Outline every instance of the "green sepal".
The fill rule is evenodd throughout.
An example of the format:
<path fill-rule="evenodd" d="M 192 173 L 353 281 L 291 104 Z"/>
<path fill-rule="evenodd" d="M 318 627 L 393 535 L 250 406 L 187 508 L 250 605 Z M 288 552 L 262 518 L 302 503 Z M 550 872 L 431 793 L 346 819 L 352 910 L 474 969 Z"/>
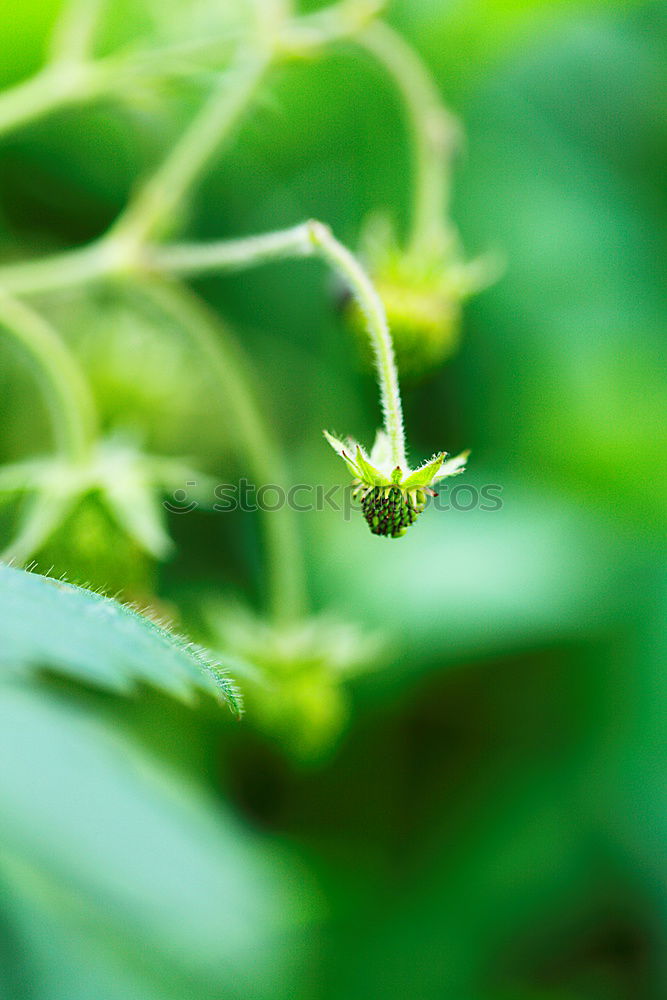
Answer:
<path fill-rule="evenodd" d="M 375 468 L 370 463 L 363 451 L 360 445 L 357 445 L 355 460 L 360 472 L 359 478 L 368 485 L 383 485 L 386 481 L 385 477 Z"/>
<path fill-rule="evenodd" d="M 337 454 L 342 458 L 353 477 L 359 479 L 363 479 L 361 471 L 354 460 L 351 456 L 349 447 L 339 439 L 325 430 L 324 429 L 323 433 L 327 441 Z"/>
<path fill-rule="evenodd" d="M 124 532 L 143 550 L 158 560 L 163 560 L 173 553 L 174 544 L 166 529 L 164 508 L 149 485 L 137 480 L 124 482 L 121 488 L 115 488 L 110 482 L 103 497 L 106 505 L 115 520 Z"/>
<path fill-rule="evenodd" d="M 401 484 L 406 489 L 413 489 L 427 487 L 431 485 L 442 466 L 446 455 L 445 451 L 435 456 L 409 475 Z"/>
<path fill-rule="evenodd" d="M 467 460 L 471 451 L 467 450 L 457 455 L 444 461 L 432 480 L 434 485 L 443 479 L 461 474 L 465 471 Z"/>

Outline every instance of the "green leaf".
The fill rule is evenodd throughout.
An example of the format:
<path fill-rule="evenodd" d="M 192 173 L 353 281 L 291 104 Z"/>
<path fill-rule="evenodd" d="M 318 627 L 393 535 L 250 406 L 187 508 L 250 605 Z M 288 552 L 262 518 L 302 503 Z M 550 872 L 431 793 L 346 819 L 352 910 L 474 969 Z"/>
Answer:
<path fill-rule="evenodd" d="M 191 700 L 196 690 L 222 695 L 235 712 L 241 711 L 239 695 L 219 664 L 213 663 L 202 649 L 176 636 L 166 628 L 114 600 L 62 581 L 0 565 L 0 666 L 21 673 L 41 668 L 49 668 L 105 688 L 126 692 L 142 682 L 186 700 Z"/>
<path fill-rule="evenodd" d="M 275 986 L 298 961 L 299 930 L 314 916 L 316 901 L 308 874 L 273 837 L 254 834 L 217 798 L 182 780 L 111 725 L 79 707 L 32 690 L 6 686 L 0 693 L 0 877 L 11 889 L 3 899 L 4 908 L 16 917 L 29 945 L 25 960 L 41 987 L 46 976 L 47 989 L 37 997 L 118 1000 L 228 997 L 232 999 L 276 997 Z M 62 973 L 79 968 L 85 981 L 62 988 Z M 135 977 L 150 984 L 141 990 L 131 981 Z"/>

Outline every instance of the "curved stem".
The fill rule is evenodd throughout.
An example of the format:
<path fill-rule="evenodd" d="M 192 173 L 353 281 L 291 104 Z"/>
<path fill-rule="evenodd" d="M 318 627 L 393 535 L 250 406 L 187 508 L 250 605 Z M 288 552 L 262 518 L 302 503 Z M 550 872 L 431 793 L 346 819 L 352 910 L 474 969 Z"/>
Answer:
<path fill-rule="evenodd" d="M 311 56 L 333 42 L 348 39 L 356 35 L 378 16 L 386 5 L 386 0 L 340 0 L 335 3 L 309 14 L 302 14 L 297 17 L 285 17 L 285 24 L 280 33 L 279 46 L 281 52 L 287 56 L 294 55 L 298 57 Z"/>
<path fill-rule="evenodd" d="M 201 356 L 207 363 L 221 388 L 233 419 L 235 434 L 248 461 L 251 473 L 258 485 L 269 484 L 284 485 L 287 479 L 277 444 L 257 402 L 246 361 L 236 343 L 219 320 L 189 289 L 179 283 L 155 279 L 143 283 L 142 288 L 163 314 L 171 318 L 191 339 Z M 275 620 L 293 620 L 302 614 L 305 601 L 305 583 L 300 544 L 293 510 L 284 503 L 279 509 L 264 513 L 263 526 L 267 552 L 267 588 L 270 611 Z"/>
<path fill-rule="evenodd" d="M 311 257 L 314 251 L 308 224 L 301 224 L 286 229 L 247 237 L 196 244 L 181 243 L 147 249 L 146 262 L 149 267 L 159 272 L 164 272 L 186 276 L 213 272 L 240 270 L 291 257 Z"/>
<path fill-rule="evenodd" d="M 100 241 L 72 250 L 0 266 L 0 291 L 16 295 L 42 294 L 69 288 L 81 287 L 112 272 L 117 263 L 116 247 Z"/>
<path fill-rule="evenodd" d="M 328 227 L 316 221 L 310 222 L 284 230 L 252 237 L 202 245 L 177 245 L 154 249 L 147 259 L 148 264 L 159 271 L 184 275 L 256 266 L 269 261 L 289 257 L 319 256 L 340 275 L 356 297 L 367 322 L 367 329 L 373 350 L 380 389 L 385 428 L 391 442 L 392 462 L 405 468 L 406 454 L 401 400 L 392 341 L 383 305 L 370 280 L 353 254 L 334 237 Z"/>
<path fill-rule="evenodd" d="M 318 222 L 309 222 L 306 226 L 313 245 L 318 253 L 343 279 L 352 291 L 365 318 L 368 334 L 371 342 L 380 389 L 385 429 L 390 440 L 392 460 L 395 466 L 406 467 L 406 451 L 402 407 L 393 344 L 382 302 L 372 283 L 353 254 L 334 237 L 328 227 Z"/>
<path fill-rule="evenodd" d="M 0 135 L 22 125 L 27 124 L 57 109 L 82 100 L 95 98 L 108 89 L 112 76 L 105 63 L 97 64 L 74 64 L 66 63 L 49 65 L 34 76 L 0 93 Z"/>
<path fill-rule="evenodd" d="M 458 130 L 456 121 L 443 104 L 437 86 L 423 62 L 409 44 L 386 23 L 377 21 L 371 24 L 353 39 L 382 65 L 394 81 L 400 92 L 413 141 L 414 171 L 410 248 L 416 250 L 439 248 L 447 241 L 448 235 L 445 221 L 450 193 L 451 161 Z"/>
<path fill-rule="evenodd" d="M 23 303 L 4 294 L 0 294 L 0 323 L 29 355 L 41 380 L 49 407 L 57 446 L 74 461 L 86 460 L 95 437 L 96 419 L 94 402 L 85 379 L 76 361 L 60 338 L 47 321 Z"/>
<path fill-rule="evenodd" d="M 373 350 L 380 389 L 385 428 L 391 441 L 392 459 L 397 465 L 406 466 L 406 454 L 402 407 L 392 340 L 382 303 L 368 276 L 351 252 L 335 239 L 328 227 L 316 221 L 310 221 L 295 227 L 252 237 L 206 244 L 176 244 L 169 246 L 149 246 L 138 252 L 136 259 L 126 264 L 125 273 L 141 276 L 142 272 L 157 274 L 189 275 L 214 271 L 240 269 L 287 257 L 320 257 L 341 276 L 356 297 L 366 320 L 368 333 Z M 123 245 L 109 238 L 87 248 L 32 263 L 0 268 L 0 288 L 24 293 L 49 291 L 78 284 L 113 273 L 118 267 L 118 248 Z"/>
<path fill-rule="evenodd" d="M 43 493 L 38 492 L 31 500 L 19 526 L 17 534 L 0 554 L 0 558 L 6 562 L 24 563 L 40 550 L 58 526 L 63 523 L 72 506 L 72 496 L 54 496 L 51 492 Z"/>

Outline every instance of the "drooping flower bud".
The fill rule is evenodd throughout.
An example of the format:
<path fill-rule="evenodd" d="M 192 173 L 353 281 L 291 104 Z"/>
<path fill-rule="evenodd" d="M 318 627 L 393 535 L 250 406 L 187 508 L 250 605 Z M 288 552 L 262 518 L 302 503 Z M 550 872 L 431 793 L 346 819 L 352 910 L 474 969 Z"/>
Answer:
<path fill-rule="evenodd" d="M 372 533 L 380 536 L 396 538 L 402 536 L 425 508 L 427 495 L 434 496 L 433 486 L 443 479 L 464 472 L 468 451 L 449 459 L 446 453 L 439 453 L 415 470 L 392 465 L 388 439 L 384 430 L 379 430 L 370 456 L 353 440 L 342 441 L 325 431 L 326 439 L 346 464 L 354 478 L 354 496 L 361 499 L 362 513 Z"/>
<path fill-rule="evenodd" d="M 302 761 L 315 761 L 331 750 L 345 724 L 348 712 L 347 680 L 372 667 L 380 656 L 383 648 L 378 637 L 360 630 L 355 624 L 321 616 L 285 623 L 271 623 L 260 619 L 249 611 L 228 605 L 213 605 L 205 614 L 213 636 L 213 644 L 231 674 L 243 688 L 248 723 L 263 731 L 269 738 L 280 743 L 284 750 Z"/>
<path fill-rule="evenodd" d="M 62 455 L 25 461 L 0 470 L 0 495 L 26 500 L 20 508 L 17 534 L 3 554 L 4 558 L 23 563 L 33 556 L 42 565 L 66 572 L 70 577 L 109 590 L 123 589 L 126 593 L 147 590 L 154 562 L 167 558 L 174 547 L 167 532 L 165 508 L 161 500 L 187 483 L 212 493 L 212 486 L 206 477 L 178 459 L 145 453 L 130 442 L 116 438 L 98 442 L 87 461 L 75 463 Z"/>

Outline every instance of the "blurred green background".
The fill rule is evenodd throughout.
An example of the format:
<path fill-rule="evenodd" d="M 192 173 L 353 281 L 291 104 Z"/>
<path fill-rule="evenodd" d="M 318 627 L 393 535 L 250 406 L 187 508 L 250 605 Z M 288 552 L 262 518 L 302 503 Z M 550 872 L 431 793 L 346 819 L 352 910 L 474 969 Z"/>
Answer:
<path fill-rule="evenodd" d="M 429 511 L 401 542 L 386 542 L 333 510 L 299 515 L 312 608 L 382 639 L 381 661 L 345 685 L 339 734 L 305 757 L 249 712 L 240 724 L 210 702 L 191 708 L 146 690 L 122 700 L 54 677 L 33 686 L 5 685 L 0 700 L 0 993 L 9 1000 L 214 1000 L 226 999 L 662 1000 L 667 994 L 667 738 L 664 424 L 667 9 L 663 3 L 568 0 L 395 0 L 387 18 L 419 50 L 467 134 L 456 165 L 453 215 L 469 255 L 495 250 L 507 261 L 502 279 L 466 306 L 461 350 L 437 375 L 405 388 L 406 423 L 419 459 L 442 447 L 473 452 L 465 483 L 502 485 L 502 511 Z M 371 62 L 343 47 L 324 59 L 283 68 L 271 77 L 228 155 L 216 162 L 176 224 L 192 240 L 244 235 L 320 217 L 353 247 L 368 211 L 388 206 L 403 220 L 409 203 L 410 158 L 395 92 Z M 121 211 L 133 186 L 178 136 L 213 77 L 204 75 L 61 112 L 4 136 L 0 145 L 0 247 L 7 261 L 76 245 L 101 234 Z M 342 471 L 321 439 L 321 427 L 342 428 L 370 443 L 378 420 L 377 397 L 320 266 L 302 261 L 198 282 L 197 288 L 237 334 L 259 377 L 262 404 L 285 447 L 291 480 L 334 485 Z M 244 474 L 224 405 L 177 339 L 126 293 L 92 301 L 76 291 L 55 296 L 45 306 L 90 372 L 108 428 L 129 427 L 155 451 L 189 455 L 224 482 Z M 171 519 L 178 552 L 146 585 L 182 629 L 210 643 L 205 609 L 240 599 L 255 604 L 262 589 L 262 550 L 255 516 L 196 514 Z M 49 426 L 21 356 L 1 344 L 2 461 L 45 451 Z M 214 25 L 235 11 L 232 3 L 165 4 L 125 0 L 113 5 L 100 46 Z M 57 0 L 0 5 L 0 82 L 8 87 L 39 68 Z M 48 564 L 101 586 L 127 571 L 114 540 L 92 553 L 72 548 L 72 528 L 50 548 Z"/>

